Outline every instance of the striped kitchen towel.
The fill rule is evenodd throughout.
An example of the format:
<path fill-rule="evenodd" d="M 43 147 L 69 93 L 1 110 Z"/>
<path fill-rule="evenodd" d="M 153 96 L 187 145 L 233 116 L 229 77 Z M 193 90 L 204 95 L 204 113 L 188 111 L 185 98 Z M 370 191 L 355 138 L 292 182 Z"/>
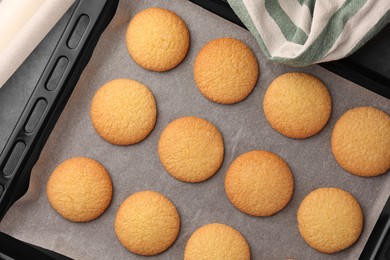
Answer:
<path fill-rule="evenodd" d="M 230 5 L 238 16 L 255 37 L 265 55 L 272 60 L 294 66 L 305 66 L 310 64 L 340 59 L 353 53 L 363 45 L 390 22 L 390 0 L 271 0 L 228 0 Z"/>

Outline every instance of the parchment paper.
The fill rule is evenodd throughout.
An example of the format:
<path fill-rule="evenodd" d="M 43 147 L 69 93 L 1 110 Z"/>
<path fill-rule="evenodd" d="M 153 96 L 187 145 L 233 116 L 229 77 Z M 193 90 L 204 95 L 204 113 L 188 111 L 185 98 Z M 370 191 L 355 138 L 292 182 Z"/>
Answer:
<path fill-rule="evenodd" d="M 249 32 L 187 1 L 174 1 L 152 0 L 132 1 L 121 1 L 116 16 L 103 35 L 71 98 L 66 106 L 39 159 L 33 170 L 31 186 L 27 196 L 11 208 L 0 225 L 1 230 L 18 238 L 62 253 L 76 259 L 145 259 L 127 251 L 117 240 L 113 226 L 116 211 L 123 200 L 135 192 L 145 190 L 155 190 L 167 196 L 177 207 L 181 217 L 181 232 L 171 249 L 153 258 L 160 259 L 181 259 L 188 239 L 192 232 L 204 224 L 216 222 L 228 224 L 240 231 L 250 244 L 252 259 L 357 259 L 390 193 L 390 173 L 374 178 L 362 178 L 347 173 L 338 166 L 331 153 L 330 145 L 331 131 L 336 121 L 347 109 L 359 106 L 374 106 L 390 113 L 390 104 L 388 100 L 316 66 L 298 69 L 270 62 L 262 55 L 254 39 Z M 267 122 L 263 114 L 262 101 L 266 88 L 275 77 L 287 71 L 303 71 L 318 76 L 328 87 L 332 97 L 333 109 L 330 120 L 323 130 L 316 136 L 303 140 L 289 139 L 275 132 Z M 224 179 L 227 168 L 238 155 L 254 149 L 264 149 L 277 153 L 287 161 L 294 175 L 295 189 L 292 199 L 285 209 L 271 217 L 252 217 L 240 212 L 231 205 L 224 192 Z M 100 138 L 94 130 L 89 117 L 89 107 L 95 91 L 107 81 L 120 77 L 131 78 L 146 84 L 155 95 L 158 108 L 158 116 L 156 127 L 147 139 L 138 144 L 124 147 L 114 146 Z M 200 116 L 214 123 L 220 129 L 225 141 L 225 156 L 223 165 L 213 178 L 202 183 L 192 184 L 177 181 L 166 172 L 158 160 L 157 145 L 161 132 L 169 122 L 179 117 L 190 115 Z M 311 191 L 320 187 L 338 187 L 350 191 L 360 203 L 363 209 L 365 221 L 362 235 L 354 246 L 337 254 L 328 255 L 317 252 L 306 244 L 300 236 L 297 226 L 296 215 L 300 202 Z M 199 92 L 193 80 L 193 63 L 197 53 L 204 44 L 213 39 L 226 36 L 238 38 L 250 46 L 257 56 L 260 67 L 260 78 L 254 91 L 246 100 L 234 105 L 220 105 L 207 100 Z M 72 223 L 59 216 L 49 205 L 45 192 L 45 187 L 48 177 L 57 165 L 66 159 L 75 156 L 86 156 L 100 161 L 110 172 L 114 188 L 113 200 L 107 211 L 98 219 L 88 223 Z M 146 71 L 136 65 L 127 53 L 125 42 L 125 32 L 130 19 L 139 11 L 150 6 L 160 6 L 174 11 L 182 17 L 188 26 L 191 34 L 191 46 L 187 57 L 176 69 L 163 73 Z"/>

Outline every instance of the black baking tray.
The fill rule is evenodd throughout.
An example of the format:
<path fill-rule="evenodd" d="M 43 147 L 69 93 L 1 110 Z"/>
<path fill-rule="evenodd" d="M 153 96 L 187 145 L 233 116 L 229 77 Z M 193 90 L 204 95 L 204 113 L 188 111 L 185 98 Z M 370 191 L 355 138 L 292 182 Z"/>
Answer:
<path fill-rule="evenodd" d="M 119 0 L 77 0 L 70 18 L 34 90 L 0 156 L 0 221 L 14 202 L 24 195 L 28 188 L 31 170 L 37 160 L 46 141 L 70 96 L 82 72 L 89 60 L 101 34 L 114 16 Z M 364 249 L 360 259 L 390 259 L 390 199 L 389 199 Z M 68 258 L 59 254 L 16 239 L 6 234 L 0 232 L 0 259 L 54 259 L 59 260 Z M 390 97 L 390 83 L 389 77 L 385 77 L 380 80 L 374 76 L 376 72 L 370 74 L 363 70 L 357 70 L 355 65 L 351 66 L 349 62 L 338 61 L 322 65 L 325 67 L 361 85 L 369 84 L 368 88 L 388 98 Z M 244 26 L 224 0 L 190 0 L 243 27 Z"/>

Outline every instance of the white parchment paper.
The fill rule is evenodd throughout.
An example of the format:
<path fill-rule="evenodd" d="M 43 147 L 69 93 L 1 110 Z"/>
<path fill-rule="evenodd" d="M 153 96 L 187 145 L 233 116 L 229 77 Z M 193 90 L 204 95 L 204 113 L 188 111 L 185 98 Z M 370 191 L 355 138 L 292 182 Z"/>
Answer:
<path fill-rule="evenodd" d="M 117 240 L 113 226 L 116 211 L 123 200 L 135 192 L 145 190 L 155 190 L 167 196 L 177 207 L 181 217 L 181 231 L 177 240 L 169 250 L 153 258 L 158 259 L 181 259 L 188 239 L 192 232 L 204 224 L 218 222 L 230 225 L 240 231 L 250 244 L 252 259 L 357 259 L 361 252 L 378 217 L 390 193 L 390 173 L 374 178 L 362 178 L 349 174 L 339 167 L 332 156 L 330 147 L 331 131 L 336 121 L 347 109 L 359 106 L 374 106 L 390 113 L 390 104 L 388 100 L 333 74 L 318 66 L 296 69 L 268 61 L 261 53 L 255 40 L 249 32 L 187 1 L 181 0 L 172 1 L 154 0 L 131 1 L 122 0 L 119 6 L 116 16 L 102 36 L 87 67 L 83 73 L 75 90 L 42 152 L 41 157 L 33 169 L 31 187 L 27 195 L 10 209 L 0 225 L 1 230 L 18 238 L 62 253 L 76 259 L 145 259 L 127 251 Z M 288 71 L 301 71 L 311 73 L 325 82 L 332 96 L 333 110 L 329 122 L 321 132 L 312 138 L 301 140 L 289 139 L 275 132 L 267 122 L 263 114 L 262 101 L 266 88 L 275 77 Z M 265 149 L 278 154 L 286 160 L 294 173 L 295 189 L 292 199 L 285 209 L 271 217 L 252 217 L 240 212 L 231 205 L 224 192 L 224 179 L 227 168 L 236 156 L 254 149 Z M 89 109 L 94 92 L 107 81 L 121 77 L 130 78 L 146 84 L 155 95 L 158 108 L 158 116 L 156 127 L 147 139 L 136 145 L 121 147 L 109 144 L 97 135 L 90 121 Z M 200 116 L 214 123 L 220 129 L 225 141 L 225 156 L 223 165 L 214 177 L 202 183 L 192 184 L 177 181 L 168 174 L 160 163 L 157 152 L 158 139 L 165 126 L 171 121 L 179 117 L 189 115 Z M 334 255 L 322 254 L 309 247 L 300 236 L 297 226 L 296 215 L 300 202 L 311 191 L 320 187 L 337 187 L 350 191 L 362 205 L 365 220 L 363 233 L 355 246 Z M 234 105 L 220 105 L 207 100 L 199 92 L 193 80 L 193 64 L 197 53 L 206 42 L 219 37 L 235 37 L 247 43 L 257 56 L 260 67 L 260 76 L 256 88 L 246 100 Z M 72 223 L 59 216 L 50 206 L 47 200 L 45 188 L 48 177 L 57 165 L 66 159 L 75 156 L 86 156 L 100 161 L 110 172 L 114 188 L 113 200 L 107 211 L 98 219 L 88 223 Z M 125 44 L 125 32 L 130 19 L 138 12 L 150 6 L 159 6 L 172 10 L 182 17 L 188 26 L 191 34 L 191 46 L 187 58 L 176 68 L 166 73 L 147 72 L 135 64 L 128 54 Z"/>

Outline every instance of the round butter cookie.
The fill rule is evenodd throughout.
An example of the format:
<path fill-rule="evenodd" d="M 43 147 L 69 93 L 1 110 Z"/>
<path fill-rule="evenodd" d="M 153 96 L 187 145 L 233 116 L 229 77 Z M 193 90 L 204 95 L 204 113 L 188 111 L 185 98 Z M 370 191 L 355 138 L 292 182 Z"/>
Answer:
<path fill-rule="evenodd" d="M 170 174 L 176 179 L 187 182 L 200 182 L 206 180 L 215 174 L 222 164 L 224 155 L 224 144 L 222 136 L 218 130 L 214 125 L 202 118 L 192 116 L 190 117 L 183 117 L 175 120 L 169 124 L 162 132 L 158 145 L 158 152 L 161 163 Z"/>
<path fill-rule="evenodd" d="M 230 166 L 226 174 L 225 181 L 225 190 L 228 197 L 233 205 L 244 213 L 254 216 L 270 216 L 282 210 L 288 203 L 293 193 L 294 185 L 293 176 L 288 165 L 282 158 L 275 154 L 267 151 L 259 150 L 253 150 L 237 157 Z"/>
<path fill-rule="evenodd" d="M 366 177 L 379 175 L 387 172 L 390 168 L 390 117 L 384 112 L 378 109 L 371 107 L 359 107 L 347 111 L 336 123 L 333 130 L 331 144 L 333 155 L 340 166 L 347 171 L 353 174 Z"/>
<path fill-rule="evenodd" d="M 258 78 L 259 70 L 257 61 L 255 56 L 248 46 L 239 40 L 231 38 L 219 38 L 208 43 L 199 51 L 194 64 L 194 76 L 195 82 L 201 93 L 210 100 L 222 104 L 232 104 L 243 100 L 251 93 L 255 86 Z"/>
<path fill-rule="evenodd" d="M 264 98 L 263 105 L 264 113 L 271 127 L 280 133 L 291 138 L 306 138 L 314 135 L 321 131 L 329 119 L 331 111 L 331 97 L 325 85 L 317 78 L 311 75 L 305 73 L 291 72 L 282 75 L 276 78 L 270 85 L 266 91 Z"/>
<path fill-rule="evenodd" d="M 131 56 L 137 64 L 145 69 L 153 71 L 161 72 L 169 70 L 177 66 L 185 57 L 188 51 L 190 44 L 190 38 L 188 29 L 182 19 L 173 12 L 162 8 L 152 7 L 144 10 L 136 14 L 129 24 L 126 36 L 126 43 L 128 51 Z"/>
<path fill-rule="evenodd" d="M 212 224 L 208 224 L 196 230 L 189 239 L 186 245 L 184 255 L 184 260 L 204 260 L 208 259 L 219 260 L 250 260 L 250 249 L 248 244 L 244 237 L 238 231 L 231 227 L 224 224 L 214 223 Z"/>
<path fill-rule="evenodd" d="M 137 143 L 145 139 L 153 129 L 155 125 L 157 114 L 157 110 L 154 97 L 150 90 L 144 85 L 136 81 L 128 79 L 115 79 L 105 84 L 98 90 L 93 98 L 90 111 L 90 115 L 93 126 L 99 135 L 104 139 L 114 145 L 128 145 Z"/>
<path fill-rule="evenodd" d="M 130 251 L 136 254 L 148 256 L 155 255 L 167 250 L 174 242 L 179 234 L 180 224 L 180 218 L 177 210 L 174 204 L 164 196 L 157 192 L 151 191 L 143 191 L 135 193 L 127 198 L 119 207 L 115 220 L 115 231 L 118 238 L 122 245 Z"/>
<path fill-rule="evenodd" d="M 92 159 L 83 157 L 76 157 L 65 160 L 52 173 L 47 183 L 47 195 L 50 205 L 64 218 L 74 222 L 86 222 L 97 218 L 107 209 L 111 201 L 112 195 L 112 184 L 110 176 L 104 167 L 98 162 Z"/>
<path fill-rule="evenodd" d="M 347 248 L 354 244 L 358 239 L 361 233 L 363 225 L 363 215 L 362 210 L 358 202 L 349 192 L 336 188 L 320 188 L 313 191 L 306 196 L 299 207 L 297 215 L 298 225 L 299 230 L 302 237 L 310 246 L 319 251 L 325 253 L 334 253 Z"/>

